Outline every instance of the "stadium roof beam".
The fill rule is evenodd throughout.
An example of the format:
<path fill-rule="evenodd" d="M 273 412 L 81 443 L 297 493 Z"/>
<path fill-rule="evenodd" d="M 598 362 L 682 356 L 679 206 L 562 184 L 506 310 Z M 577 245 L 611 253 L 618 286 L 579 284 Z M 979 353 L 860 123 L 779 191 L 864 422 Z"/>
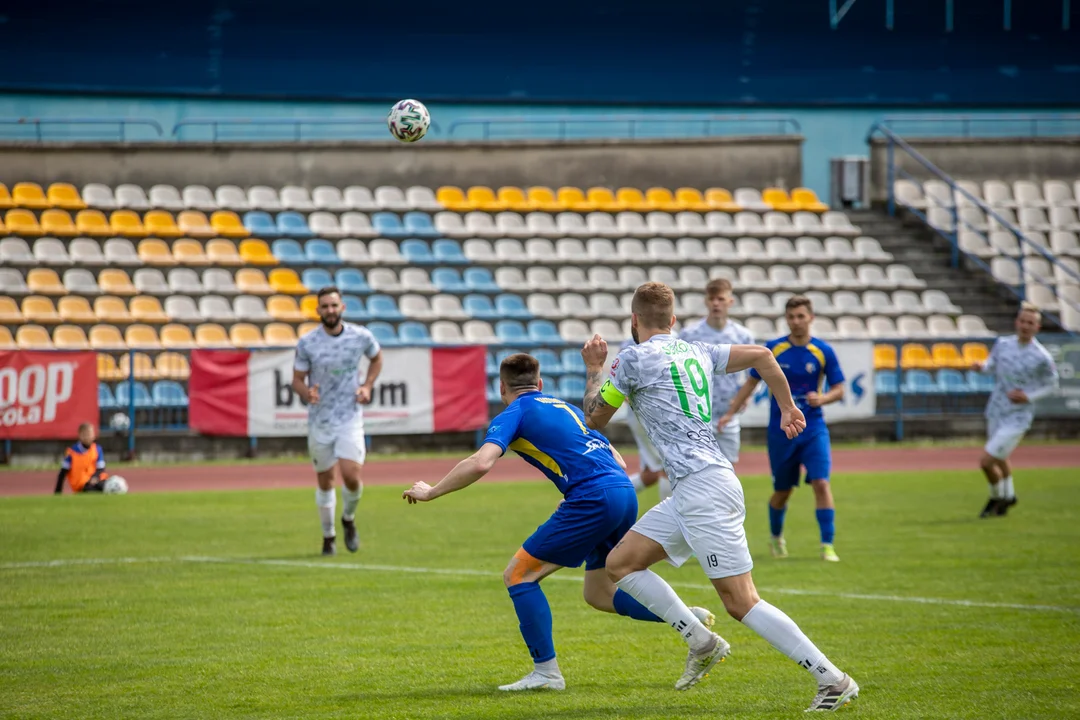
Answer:
<path fill-rule="evenodd" d="M 841 5 L 839 0 L 828 0 L 830 26 L 834 30 L 858 0 L 844 0 Z M 944 0 L 944 32 L 952 32 L 954 28 L 955 0 Z M 1061 0 L 1061 30 L 1071 30 L 1071 0 Z M 1003 30 L 1012 31 L 1012 10 L 1013 0 L 1002 0 L 1003 22 Z M 896 0 L 885 0 L 885 25 L 888 30 L 894 29 L 894 8 Z"/>

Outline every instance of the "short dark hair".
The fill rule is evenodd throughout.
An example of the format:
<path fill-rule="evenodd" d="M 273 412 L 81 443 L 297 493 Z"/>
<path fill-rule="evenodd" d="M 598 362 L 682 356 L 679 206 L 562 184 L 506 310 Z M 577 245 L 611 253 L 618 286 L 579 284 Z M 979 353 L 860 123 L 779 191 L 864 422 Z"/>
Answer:
<path fill-rule="evenodd" d="M 331 286 L 326 286 L 319 289 L 316 295 L 317 299 L 321 300 L 322 297 L 330 294 L 334 294 L 341 295 L 339 288 L 333 285 L 329 285 Z"/>
<path fill-rule="evenodd" d="M 78 434 L 81 434 L 85 430 L 94 430 L 94 424 L 89 422 L 84 422 L 79 425 L 78 430 Z"/>
<path fill-rule="evenodd" d="M 532 387 L 538 387 L 540 378 L 540 362 L 534 357 L 525 353 L 518 353 L 509 356 L 502 361 L 500 368 L 500 379 L 509 391 L 516 391 Z"/>
<path fill-rule="evenodd" d="M 637 288 L 632 299 L 631 308 L 633 313 L 639 316 L 639 321 L 643 326 L 654 329 L 666 329 L 670 327 L 671 319 L 674 315 L 675 295 L 671 288 L 662 282 L 647 282 Z"/>
<path fill-rule="evenodd" d="M 796 309 L 800 307 L 806 307 L 809 313 L 813 315 L 813 309 L 811 300 L 808 297 L 800 295 L 795 295 L 788 299 L 785 306 L 785 313 Z"/>
<path fill-rule="evenodd" d="M 705 289 L 706 297 L 711 298 L 725 293 L 729 293 L 733 291 L 732 283 L 727 278 L 714 278 L 706 285 Z"/>

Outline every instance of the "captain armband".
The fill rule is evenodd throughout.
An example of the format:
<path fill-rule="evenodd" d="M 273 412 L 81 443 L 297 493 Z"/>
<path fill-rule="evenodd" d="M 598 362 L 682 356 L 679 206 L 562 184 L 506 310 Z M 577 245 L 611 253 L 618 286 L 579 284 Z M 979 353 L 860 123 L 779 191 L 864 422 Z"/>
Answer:
<path fill-rule="evenodd" d="M 609 405 L 615 408 L 619 408 L 625 400 L 625 397 L 614 385 L 609 378 L 600 389 L 599 393 L 602 399 Z"/>

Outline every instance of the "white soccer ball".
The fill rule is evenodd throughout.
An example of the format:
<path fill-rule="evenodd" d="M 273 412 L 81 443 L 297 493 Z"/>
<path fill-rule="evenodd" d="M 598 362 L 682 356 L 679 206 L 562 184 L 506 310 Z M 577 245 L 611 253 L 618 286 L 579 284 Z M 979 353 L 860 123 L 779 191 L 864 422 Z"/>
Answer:
<path fill-rule="evenodd" d="M 126 494 L 128 491 L 128 485 L 126 481 L 122 476 L 114 475 L 105 480 L 103 491 L 106 494 Z"/>
<path fill-rule="evenodd" d="M 118 412 L 112 415 L 110 419 L 110 427 L 115 430 L 123 432 L 127 431 L 130 427 L 130 419 L 129 414 Z"/>
<path fill-rule="evenodd" d="M 430 115 L 427 109 L 421 102 L 411 99 L 404 99 L 393 105 L 387 117 L 387 123 L 391 134 L 401 142 L 414 142 L 422 138 L 426 133 L 430 125 Z"/>

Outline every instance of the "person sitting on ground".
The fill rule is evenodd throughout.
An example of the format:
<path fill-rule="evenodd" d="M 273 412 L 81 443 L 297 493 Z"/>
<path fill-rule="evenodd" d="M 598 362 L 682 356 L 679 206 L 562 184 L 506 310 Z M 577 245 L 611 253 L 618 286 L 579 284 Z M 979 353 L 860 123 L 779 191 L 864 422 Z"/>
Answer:
<path fill-rule="evenodd" d="M 105 471 L 104 451 L 96 441 L 96 429 L 92 423 L 81 423 L 78 432 L 78 441 L 70 447 L 66 448 L 53 494 L 62 494 L 65 478 L 74 493 L 87 492 L 104 492 L 105 482 L 109 476 Z"/>

